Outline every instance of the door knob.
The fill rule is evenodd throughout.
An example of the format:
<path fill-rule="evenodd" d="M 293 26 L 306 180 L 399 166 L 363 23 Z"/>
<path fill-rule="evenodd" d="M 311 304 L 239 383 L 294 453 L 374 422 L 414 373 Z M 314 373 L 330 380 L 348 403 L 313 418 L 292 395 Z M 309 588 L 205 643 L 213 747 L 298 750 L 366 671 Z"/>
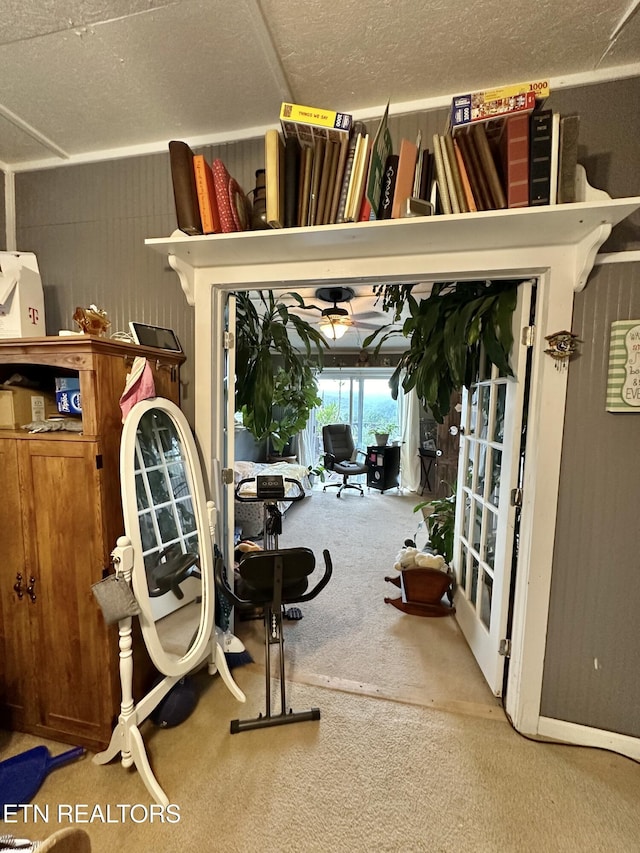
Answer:
<path fill-rule="evenodd" d="M 19 600 L 23 599 L 24 593 L 24 589 L 22 585 L 22 576 L 19 572 L 16 576 L 16 582 L 13 587 Z"/>
<path fill-rule="evenodd" d="M 35 584 L 35 578 L 32 576 L 30 576 L 29 581 L 29 586 L 27 586 L 27 593 L 32 603 L 35 603 L 36 597 L 34 588 Z"/>

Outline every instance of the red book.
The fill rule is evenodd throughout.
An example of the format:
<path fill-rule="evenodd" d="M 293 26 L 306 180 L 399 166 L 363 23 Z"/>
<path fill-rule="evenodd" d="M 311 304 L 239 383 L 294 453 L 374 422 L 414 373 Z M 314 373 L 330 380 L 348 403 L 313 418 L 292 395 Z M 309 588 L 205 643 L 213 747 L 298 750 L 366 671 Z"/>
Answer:
<path fill-rule="evenodd" d="M 506 118 L 500 142 L 503 173 L 503 180 L 508 208 L 524 207 L 529 206 L 529 132 L 530 115 L 520 113 Z"/>
<path fill-rule="evenodd" d="M 218 233 L 222 231 L 215 193 L 212 167 L 205 160 L 204 155 L 194 155 L 193 162 L 199 208 L 201 217 L 203 234 Z"/>
<path fill-rule="evenodd" d="M 250 226 L 249 206 L 247 198 L 235 179 L 229 174 L 222 160 L 214 159 L 212 167 L 216 201 L 219 212 L 222 232 L 227 233 L 248 230 Z"/>

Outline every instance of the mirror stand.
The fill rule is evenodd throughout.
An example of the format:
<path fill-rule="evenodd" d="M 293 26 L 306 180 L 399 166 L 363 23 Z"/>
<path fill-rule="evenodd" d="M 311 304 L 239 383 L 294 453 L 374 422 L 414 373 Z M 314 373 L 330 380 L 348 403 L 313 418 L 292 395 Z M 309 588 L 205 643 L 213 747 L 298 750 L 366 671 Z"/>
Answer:
<path fill-rule="evenodd" d="M 135 766 L 152 798 L 160 805 L 169 805 L 169 799 L 155 777 L 150 765 L 140 727 L 179 680 L 207 664 L 209 675 L 219 673 L 226 687 L 240 703 L 246 698 L 231 676 L 223 648 L 224 636 L 215 624 L 215 594 L 213 571 L 216 508 L 213 502 L 206 499 L 203 477 L 195 441 L 186 418 L 175 404 L 159 397 L 136 402 L 125 418 L 121 441 L 120 470 L 125 535 L 119 538 L 112 555 L 116 576 L 131 587 L 140 609 L 138 618 L 150 660 L 163 678 L 136 703 L 133 693 L 133 665 L 132 616 L 119 620 L 119 669 L 121 685 L 121 709 L 108 747 L 93 758 L 95 764 L 106 764 L 120 754 L 123 767 Z"/>
<path fill-rule="evenodd" d="M 152 771 L 139 727 L 183 675 L 166 676 L 136 704 L 133 697 L 133 677 L 132 616 L 119 620 L 119 666 L 121 686 L 121 710 L 108 747 L 93 757 L 93 763 L 100 765 L 108 763 L 120 753 L 123 768 L 135 766 L 154 801 L 166 807 L 170 801 Z M 246 702 L 246 697 L 232 678 L 223 650 L 214 631 L 211 642 L 191 671 L 199 669 L 208 658 L 208 672 L 212 675 L 219 673 L 225 684 L 237 701 Z M 133 566 L 133 547 L 126 535 L 118 538 L 112 557 L 117 575 L 130 585 Z"/>

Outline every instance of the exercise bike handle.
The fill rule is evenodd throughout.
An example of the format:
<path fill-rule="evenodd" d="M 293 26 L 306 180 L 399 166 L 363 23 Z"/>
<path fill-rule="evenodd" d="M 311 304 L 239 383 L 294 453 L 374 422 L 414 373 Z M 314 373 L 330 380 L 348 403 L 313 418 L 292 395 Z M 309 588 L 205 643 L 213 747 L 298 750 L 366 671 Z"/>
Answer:
<path fill-rule="evenodd" d="M 304 488 L 300 482 L 293 478 L 283 478 L 284 483 L 292 483 L 296 485 L 298 490 L 292 495 L 286 495 L 282 498 L 268 498 L 258 497 L 257 494 L 249 496 L 245 496 L 241 495 L 240 490 L 243 485 L 249 483 L 257 483 L 255 475 L 254 477 L 246 478 L 239 481 L 235 488 L 235 498 L 240 502 L 258 502 L 263 503 L 267 500 L 283 500 L 289 502 L 296 502 L 302 500 L 306 495 Z"/>

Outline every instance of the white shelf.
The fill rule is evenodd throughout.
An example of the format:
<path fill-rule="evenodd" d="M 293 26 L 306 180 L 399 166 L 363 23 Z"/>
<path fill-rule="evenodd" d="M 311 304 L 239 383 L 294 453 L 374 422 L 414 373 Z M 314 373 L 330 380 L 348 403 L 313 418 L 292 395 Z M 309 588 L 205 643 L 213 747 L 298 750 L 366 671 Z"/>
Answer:
<path fill-rule="evenodd" d="M 603 225 L 613 226 L 640 207 L 640 196 L 560 205 L 360 223 L 189 237 L 177 231 L 169 238 L 146 239 L 145 243 L 156 251 L 173 256 L 192 269 L 246 268 L 278 264 L 394 258 L 477 252 L 577 245 Z"/>

